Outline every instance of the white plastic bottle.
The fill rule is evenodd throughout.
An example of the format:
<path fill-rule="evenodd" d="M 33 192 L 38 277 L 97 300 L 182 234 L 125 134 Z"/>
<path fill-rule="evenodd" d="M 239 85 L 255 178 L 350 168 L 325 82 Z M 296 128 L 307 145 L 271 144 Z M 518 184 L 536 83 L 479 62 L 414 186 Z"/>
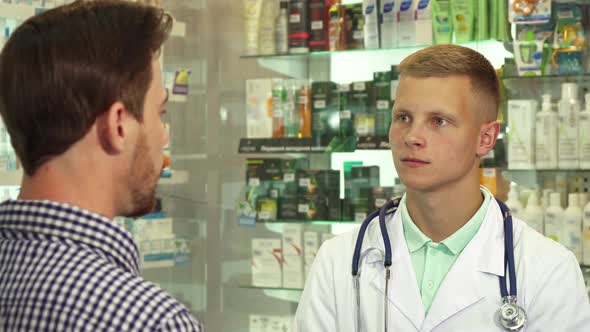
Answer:
<path fill-rule="evenodd" d="M 558 165 L 558 114 L 552 110 L 551 98 L 551 94 L 544 94 L 542 97 L 542 106 L 541 111 L 536 114 L 536 135 L 535 144 L 536 166 L 537 169 L 556 169 Z"/>
<path fill-rule="evenodd" d="M 552 192 L 550 196 L 550 205 L 545 211 L 544 217 L 545 227 L 545 235 L 550 238 L 558 242 L 562 242 L 563 235 L 563 217 L 564 211 L 560 204 L 561 200 L 560 193 L 556 192 Z"/>
<path fill-rule="evenodd" d="M 585 205 L 583 212 L 583 236 L 582 240 L 583 254 L 583 265 L 590 265 L 590 202 Z"/>
<path fill-rule="evenodd" d="M 582 221 L 583 217 L 582 210 L 578 204 L 578 193 L 570 193 L 568 196 L 568 206 L 564 212 L 564 231 L 563 244 L 574 253 L 579 262 L 582 262 Z"/>
<path fill-rule="evenodd" d="M 561 169 L 575 169 L 579 168 L 579 160 L 578 121 L 580 108 L 580 104 L 578 98 L 578 87 L 576 83 L 562 83 L 562 97 L 559 103 L 559 125 L 558 166 Z"/>
<path fill-rule="evenodd" d="M 542 190 L 541 205 L 543 209 L 543 211 L 547 209 L 549 207 L 550 203 L 550 194 L 554 191 L 551 189 L 546 189 L 548 188 Z"/>
<path fill-rule="evenodd" d="M 379 36 L 379 15 L 378 0 L 363 0 L 364 24 L 364 44 L 366 49 L 375 49 L 379 48 L 380 39 Z"/>
<path fill-rule="evenodd" d="M 543 234 L 543 230 L 544 226 L 543 217 L 544 212 L 543 209 L 539 204 L 538 196 L 536 190 L 533 190 L 528 199 L 526 207 L 524 210 L 523 215 L 524 221 L 531 227 L 541 234 Z"/>
<path fill-rule="evenodd" d="M 276 54 L 288 54 L 288 0 L 281 0 L 279 12 L 276 18 L 275 25 L 275 50 Z"/>
<path fill-rule="evenodd" d="M 381 36 L 380 34 L 381 44 L 380 42 L 382 48 L 394 48 L 398 46 L 398 33 L 397 29 L 398 25 L 398 18 L 397 14 L 399 5 L 400 5 L 399 1 L 389 0 L 382 0 L 381 3 Z"/>
<path fill-rule="evenodd" d="M 578 166 L 582 169 L 590 169 L 590 93 L 585 93 L 585 110 L 579 113 L 579 127 L 578 132 L 579 136 L 578 140 L 580 145 L 579 154 L 579 159 L 580 165 Z"/>
<path fill-rule="evenodd" d="M 504 203 L 507 205 L 511 212 L 512 216 L 514 216 L 518 218 L 523 219 L 523 215 L 524 209 L 519 199 L 519 195 L 516 186 L 511 186 L 511 188 L 508 194 L 508 200 Z"/>
<path fill-rule="evenodd" d="M 276 3 L 274 0 L 261 0 L 263 1 L 261 10 L 261 14 L 259 24 L 259 37 L 258 35 L 259 45 L 258 54 L 263 55 L 270 55 L 276 53 L 275 36 L 275 21 L 277 12 Z"/>

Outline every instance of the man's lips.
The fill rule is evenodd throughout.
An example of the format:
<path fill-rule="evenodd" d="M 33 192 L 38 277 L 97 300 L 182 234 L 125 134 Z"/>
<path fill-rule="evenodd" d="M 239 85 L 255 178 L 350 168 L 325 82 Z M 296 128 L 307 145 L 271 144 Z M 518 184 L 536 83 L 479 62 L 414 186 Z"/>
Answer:
<path fill-rule="evenodd" d="M 402 158 L 401 160 L 403 164 L 408 166 L 411 167 L 418 167 L 423 166 L 429 164 L 429 162 L 427 161 L 415 158 Z"/>

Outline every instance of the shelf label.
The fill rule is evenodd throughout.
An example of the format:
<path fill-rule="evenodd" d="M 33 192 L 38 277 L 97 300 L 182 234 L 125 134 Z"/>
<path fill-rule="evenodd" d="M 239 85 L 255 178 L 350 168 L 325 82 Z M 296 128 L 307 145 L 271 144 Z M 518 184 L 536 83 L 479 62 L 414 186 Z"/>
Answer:
<path fill-rule="evenodd" d="M 248 182 L 248 185 L 252 187 L 259 186 L 260 184 L 260 179 L 258 178 L 250 178 Z"/>
<path fill-rule="evenodd" d="M 308 102 L 308 97 L 304 95 L 303 96 L 299 96 L 298 99 L 299 104 L 307 104 Z"/>
<path fill-rule="evenodd" d="M 295 180 L 295 174 L 293 173 L 285 173 L 283 179 L 284 182 L 294 182 Z"/>
<path fill-rule="evenodd" d="M 290 23 L 300 23 L 301 21 L 301 15 L 299 14 L 291 14 L 289 20 Z"/>
<path fill-rule="evenodd" d="M 271 212 L 269 211 L 260 211 L 258 216 L 260 220 L 270 220 L 271 218 Z"/>
<path fill-rule="evenodd" d="M 381 207 L 387 203 L 387 199 L 383 198 L 377 198 L 375 201 L 375 203 L 376 207 L 380 208 Z"/>

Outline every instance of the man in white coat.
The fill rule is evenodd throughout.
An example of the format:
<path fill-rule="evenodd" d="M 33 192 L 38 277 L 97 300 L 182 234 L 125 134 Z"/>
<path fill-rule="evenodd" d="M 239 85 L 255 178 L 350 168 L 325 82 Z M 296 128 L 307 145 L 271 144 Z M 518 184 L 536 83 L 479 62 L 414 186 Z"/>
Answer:
<path fill-rule="evenodd" d="M 386 215 L 386 224 L 392 248 L 391 279 L 386 293 L 383 239 L 377 222 L 371 222 L 364 237 L 360 258 L 360 304 L 357 303 L 352 273 L 352 258 L 359 229 L 331 239 L 322 246 L 313 265 L 296 313 L 294 331 L 319 332 L 355 332 L 360 325 L 360 331 L 504 331 L 497 316 L 502 303 L 499 278 L 505 275 L 505 259 L 503 219 L 499 206 L 489 191 L 479 185 L 479 160 L 494 147 L 500 127 L 496 119 L 500 101 L 498 80 L 494 68 L 482 55 L 470 49 L 452 45 L 440 45 L 424 49 L 409 56 L 399 66 L 400 79 L 389 137 L 394 163 L 399 176 L 408 189 L 395 213 Z M 517 287 L 517 303 L 526 311 L 527 321 L 522 331 L 549 331 L 590 332 L 590 306 L 581 271 L 575 256 L 561 245 L 537 233 L 520 220 L 513 219 L 514 248 Z"/>

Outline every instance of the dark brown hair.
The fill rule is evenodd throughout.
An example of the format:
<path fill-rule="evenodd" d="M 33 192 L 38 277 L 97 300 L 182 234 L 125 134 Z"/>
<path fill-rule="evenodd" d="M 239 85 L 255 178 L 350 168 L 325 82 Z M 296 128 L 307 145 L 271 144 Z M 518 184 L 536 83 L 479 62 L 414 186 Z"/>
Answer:
<path fill-rule="evenodd" d="M 6 44 L 0 56 L 0 111 L 16 152 L 27 175 L 33 175 L 43 163 L 65 152 L 85 135 L 95 122 L 97 117 L 106 111 L 117 101 L 123 101 L 126 110 L 142 122 L 144 100 L 152 78 L 151 62 L 157 56 L 171 29 L 173 19 L 161 9 L 124 1 L 105 0 L 101 1 L 80 1 L 44 12 L 29 19 L 16 29 Z"/>
<path fill-rule="evenodd" d="M 443 77 L 457 75 L 463 75 L 469 77 L 471 82 L 474 104 L 481 107 L 483 118 L 488 121 L 496 120 L 500 101 L 499 83 L 496 72 L 490 62 L 481 54 L 469 48 L 455 45 L 438 45 L 423 49 L 412 54 L 403 60 L 400 64 L 398 68 L 401 77 L 404 75 L 418 77 Z"/>

